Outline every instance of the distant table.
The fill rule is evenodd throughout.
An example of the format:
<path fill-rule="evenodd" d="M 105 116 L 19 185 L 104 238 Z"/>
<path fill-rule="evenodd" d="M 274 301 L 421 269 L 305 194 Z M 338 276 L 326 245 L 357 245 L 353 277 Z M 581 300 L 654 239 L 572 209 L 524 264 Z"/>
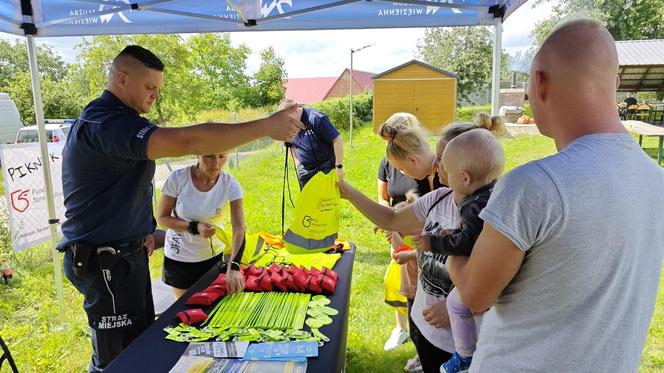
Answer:
<path fill-rule="evenodd" d="M 123 351 L 104 371 L 105 373 L 120 372 L 140 372 L 144 373 L 153 372 L 166 373 L 174 366 L 186 349 L 188 343 L 176 342 L 165 339 L 166 333 L 162 330 L 167 326 L 177 324 L 178 320 L 175 315 L 180 311 L 192 308 L 185 304 L 186 300 L 194 293 L 205 289 L 219 275 L 218 267 L 214 267 L 198 281 L 176 302 L 166 311 L 146 330 Z M 329 297 L 331 301 L 330 306 L 338 310 L 339 314 L 333 317 L 333 323 L 323 327 L 319 330 L 330 338 L 329 342 L 319 349 L 319 356 L 315 358 L 309 358 L 307 372 L 316 373 L 339 372 L 345 371 L 346 347 L 348 328 L 348 312 L 355 248 L 352 244 L 352 249 L 342 254 L 334 269 L 339 275 L 339 280 L 334 294 Z M 213 306 L 203 309 L 209 313 Z"/>
<path fill-rule="evenodd" d="M 654 104 L 651 108 L 650 117 L 649 121 L 654 125 L 659 122 L 660 124 L 661 122 L 663 126 L 664 124 L 664 104 Z"/>
<path fill-rule="evenodd" d="M 627 130 L 634 132 L 639 135 L 639 145 L 642 145 L 642 139 L 644 136 L 657 137 L 659 138 L 657 164 L 661 164 L 663 154 L 664 136 L 664 127 L 655 126 L 641 121 L 631 120 L 621 121 Z"/>

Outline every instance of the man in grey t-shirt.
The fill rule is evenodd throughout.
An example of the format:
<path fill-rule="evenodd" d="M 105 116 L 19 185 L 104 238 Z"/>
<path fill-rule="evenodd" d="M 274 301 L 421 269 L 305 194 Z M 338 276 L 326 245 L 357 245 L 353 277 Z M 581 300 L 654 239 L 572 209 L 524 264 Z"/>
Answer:
<path fill-rule="evenodd" d="M 553 32 L 542 45 L 531 66 L 528 96 L 540 131 L 555 140 L 558 154 L 526 164 L 512 171 L 499 181 L 488 204 L 480 216 L 486 223 L 470 257 L 449 257 L 449 270 L 465 304 L 476 313 L 490 309 L 485 315 L 470 372 L 636 372 L 654 308 L 664 253 L 664 172 L 639 147 L 620 122 L 615 110 L 618 63 L 614 40 L 605 28 L 591 20 L 577 20 L 564 25 Z"/>

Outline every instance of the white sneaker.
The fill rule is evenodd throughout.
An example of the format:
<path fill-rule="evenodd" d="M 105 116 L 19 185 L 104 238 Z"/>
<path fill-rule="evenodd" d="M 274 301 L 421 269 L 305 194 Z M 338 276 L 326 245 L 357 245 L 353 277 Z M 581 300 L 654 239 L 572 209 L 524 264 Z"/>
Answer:
<path fill-rule="evenodd" d="M 393 350 L 402 344 L 407 340 L 408 340 L 409 336 L 408 332 L 398 327 L 395 327 L 392 332 L 390 336 L 384 345 L 384 350 L 387 351 Z"/>

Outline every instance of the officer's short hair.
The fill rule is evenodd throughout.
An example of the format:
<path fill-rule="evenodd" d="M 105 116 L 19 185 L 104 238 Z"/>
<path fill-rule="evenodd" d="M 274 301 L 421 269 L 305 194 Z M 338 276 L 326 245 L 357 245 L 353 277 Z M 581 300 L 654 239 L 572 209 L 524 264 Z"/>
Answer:
<path fill-rule="evenodd" d="M 160 71 L 164 71 L 165 66 L 161 60 L 153 53 L 149 50 L 140 46 L 136 45 L 131 45 L 126 47 L 120 52 L 116 58 L 117 59 L 124 56 L 130 56 L 139 61 L 145 66 L 151 69 Z"/>

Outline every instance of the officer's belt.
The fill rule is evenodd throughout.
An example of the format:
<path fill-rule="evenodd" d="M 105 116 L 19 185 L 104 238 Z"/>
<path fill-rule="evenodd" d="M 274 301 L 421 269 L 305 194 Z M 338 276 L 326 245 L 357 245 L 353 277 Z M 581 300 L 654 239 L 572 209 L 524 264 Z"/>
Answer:
<path fill-rule="evenodd" d="M 100 245 L 96 247 L 96 254 L 100 254 L 105 252 L 114 255 L 118 255 L 123 257 L 136 254 L 140 252 L 143 248 L 145 243 L 145 238 L 140 240 L 128 241 L 124 242 L 105 245 Z"/>

